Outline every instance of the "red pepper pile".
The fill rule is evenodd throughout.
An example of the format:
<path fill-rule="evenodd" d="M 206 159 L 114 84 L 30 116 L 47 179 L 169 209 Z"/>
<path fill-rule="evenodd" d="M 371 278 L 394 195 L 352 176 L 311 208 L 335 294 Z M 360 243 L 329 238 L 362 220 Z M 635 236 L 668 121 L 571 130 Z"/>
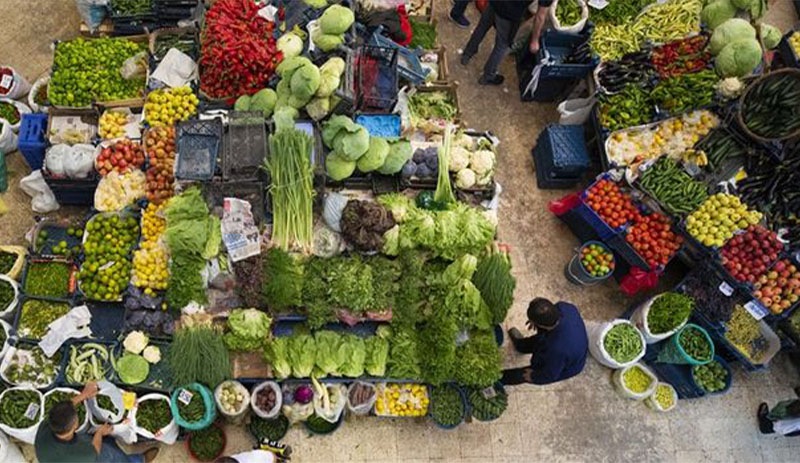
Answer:
<path fill-rule="evenodd" d="M 672 231 L 670 220 L 665 216 L 659 213 L 653 213 L 649 215 L 642 216 L 629 228 L 626 240 L 647 263 L 651 268 L 666 265 L 682 245 L 683 238 Z"/>
<path fill-rule="evenodd" d="M 203 93 L 212 98 L 234 98 L 246 94 L 252 94 L 266 87 L 283 55 L 277 49 L 273 34 L 274 24 L 258 15 L 259 7 L 251 0 L 217 0 L 206 14 L 206 26 L 203 32 L 200 63 L 200 87 Z"/>
<path fill-rule="evenodd" d="M 677 76 L 683 74 L 698 72 L 704 69 L 708 66 L 711 56 L 708 52 L 703 52 L 708 41 L 708 37 L 704 35 L 700 35 L 670 42 L 662 46 L 655 48 L 652 53 L 652 62 L 659 74 L 661 78 L 665 78 Z"/>

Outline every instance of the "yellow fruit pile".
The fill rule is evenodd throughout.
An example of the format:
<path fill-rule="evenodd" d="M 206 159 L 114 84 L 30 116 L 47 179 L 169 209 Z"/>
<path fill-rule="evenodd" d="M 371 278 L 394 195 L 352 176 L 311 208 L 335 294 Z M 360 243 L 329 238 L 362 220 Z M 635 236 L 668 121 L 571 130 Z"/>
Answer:
<path fill-rule="evenodd" d="M 127 114 L 117 111 L 110 110 L 103 113 L 99 120 L 99 127 L 98 132 L 101 138 L 106 139 L 112 139 L 122 137 L 125 135 L 125 126 L 128 122 L 128 116 Z"/>
<path fill-rule="evenodd" d="M 133 285 L 144 289 L 144 293 L 151 296 L 155 295 L 155 290 L 166 290 L 169 275 L 168 268 L 169 255 L 167 247 L 161 238 L 166 228 L 166 222 L 162 210 L 164 204 L 157 206 L 151 202 L 144 211 L 142 217 L 142 241 L 139 249 L 134 252 L 133 263 Z"/>
<path fill-rule="evenodd" d="M 795 32 L 789 37 L 788 42 L 796 57 L 800 57 L 800 33 Z"/>
<path fill-rule="evenodd" d="M 403 417 L 421 417 L 427 414 L 429 401 L 427 387 L 419 384 L 399 384 L 392 383 L 378 386 L 378 394 L 375 406 L 376 415 L 387 415 Z"/>
<path fill-rule="evenodd" d="M 687 217 L 686 222 L 687 231 L 698 241 L 706 246 L 722 247 L 737 231 L 746 228 L 750 225 L 755 225 L 761 220 L 762 216 L 761 212 L 748 210 L 747 205 L 742 203 L 738 196 L 722 193 L 717 193 L 709 198 L 695 211 Z"/>
<path fill-rule="evenodd" d="M 196 113 L 199 100 L 192 92 L 191 87 L 186 86 L 168 89 L 161 89 L 148 93 L 144 108 L 144 113 L 146 118 L 146 122 L 151 126 L 168 126 L 173 125 L 177 122 L 187 120 Z"/>

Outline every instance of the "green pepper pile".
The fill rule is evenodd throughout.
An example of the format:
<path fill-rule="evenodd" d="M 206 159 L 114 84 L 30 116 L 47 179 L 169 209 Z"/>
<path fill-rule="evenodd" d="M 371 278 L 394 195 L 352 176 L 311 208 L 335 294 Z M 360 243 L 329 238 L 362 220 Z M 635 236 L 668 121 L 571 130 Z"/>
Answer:
<path fill-rule="evenodd" d="M 678 340 L 685 353 L 691 357 L 691 358 L 701 362 L 711 359 L 712 353 L 711 345 L 707 337 L 698 329 L 690 326 L 680 332 Z"/>
<path fill-rule="evenodd" d="M 18 255 L 14 253 L 4 251 L 0 251 L 0 274 L 7 274 L 12 269 L 18 258 Z"/>
<path fill-rule="evenodd" d="M 0 119 L 3 119 L 7 121 L 12 125 L 17 124 L 20 120 L 20 115 L 19 111 L 14 104 L 7 102 L 0 102 Z"/>
<path fill-rule="evenodd" d="M 648 123 L 654 118 L 654 109 L 649 97 L 648 92 L 638 84 L 634 85 L 628 85 L 620 92 L 614 95 L 604 97 L 600 105 L 599 115 L 601 124 L 608 129 L 612 131 Z"/>
<path fill-rule="evenodd" d="M 25 414 L 30 404 L 41 405 L 40 396 L 38 391 L 17 389 L 6 392 L 0 404 L 0 423 L 4 424 L 15 429 L 25 429 L 30 427 L 39 422 L 43 412 L 39 409 L 34 419 L 27 418 Z"/>
<path fill-rule="evenodd" d="M 170 424 L 172 417 L 168 401 L 160 399 L 152 399 L 139 402 L 136 414 L 136 422 L 137 426 L 144 429 L 153 434 Z"/>
<path fill-rule="evenodd" d="M 690 175 L 681 168 L 675 160 L 663 156 L 643 172 L 639 180 L 640 186 L 662 206 L 664 210 L 673 215 L 687 215 L 701 206 L 709 196 L 706 185 L 693 179 Z"/>
<path fill-rule="evenodd" d="M 713 361 L 705 365 L 694 366 L 692 370 L 693 377 L 697 385 L 707 392 L 711 393 L 720 391 L 724 389 L 726 385 L 729 373 L 718 361 Z"/>
<path fill-rule="evenodd" d="M 712 103 L 715 93 L 715 87 L 719 79 L 715 71 L 711 70 L 704 70 L 699 72 L 684 74 L 660 81 L 655 87 L 650 96 L 657 105 L 671 114 L 676 115 L 691 110 L 708 106 Z"/>
<path fill-rule="evenodd" d="M 79 393 L 76 391 L 69 392 L 61 390 L 56 390 L 51 392 L 45 396 L 45 401 L 44 416 L 47 418 L 52 407 L 59 403 L 70 401 Z M 84 402 L 82 402 L 77 405 L 78 421 L 79 425 L 84 423 L 86 415 L 86 407 Z"/>
<path fill-rule="evenodd" d="M 178 407 L 180 416 L 186 423 L 194 423 L 202 420 L 205 414 L 205 406 L 203 398 L 200 393 L 194 392 L 187 405 L 180 401 L 178 401 Z"/>

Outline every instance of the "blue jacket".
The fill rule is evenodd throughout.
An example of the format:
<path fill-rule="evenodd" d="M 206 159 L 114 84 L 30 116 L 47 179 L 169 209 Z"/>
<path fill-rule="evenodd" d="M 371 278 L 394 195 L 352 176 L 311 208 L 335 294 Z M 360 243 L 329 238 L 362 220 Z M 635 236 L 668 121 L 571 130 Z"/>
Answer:
<path fill-rule="evenodd" d="M 578 310 L 574 305 L 564 302 L 559 302 L 555 305 L 561 313 L 561 318 L 556 328 L 550 331 L 544 331 L 536 335 L 537 343 L 531 358 L 532 376 L 532 384 L 548 384 L 567 379 L 579 374 L 584 368 L 588 350 L 588 340 L 585 326 Z"/>

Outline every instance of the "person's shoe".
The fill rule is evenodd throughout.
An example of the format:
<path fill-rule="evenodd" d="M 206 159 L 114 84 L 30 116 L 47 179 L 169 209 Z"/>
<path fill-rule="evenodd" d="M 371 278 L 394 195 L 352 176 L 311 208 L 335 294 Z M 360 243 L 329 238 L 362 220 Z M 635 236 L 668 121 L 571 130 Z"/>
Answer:
<path fill-rule="evenodd" d="M 472 57 L 465 54 L 462 54 L 460 58 L 460 62 L 462 66 L 467 66 Z"/>
<path fill-rule="evenodd" d="M 457 25 L 458 27 L 463 28 L 469 28 L 471 24 L 464 15 L 458 16 L 454 16 L 452 12 L 451 11 L 448 15 L 449 19 Z"/>
<path fill-rule="evenodd" d="M 144 452 L 144 459 L 145 463 L 150 463 L 155 460 L 159 453 L 160 449 L 157 447 L 155 448 L 151 448 Z"/>
<path fill-rule="evenodd" d="M 478 83 L 481 85 L 490 85 L 497 86 L 503 84 L 504 80 L 504 75 L 496 74 L 490 78 L 483 76 L 479 79 Z"/>
<path fill-rule="evenodd" d="M 772 428 L 771 424 L 767 417 L 769 410 L 768 405 L 763 402 L 758 406 L 757 417 L 759 429 L 762 434 L 770 434 L 774 432 Z"/>
<path fill-rule="evenodd" d="M 515 327 L 509 329 L 508 332 L 509 337 L 513 340 L 519 340 L 524 338 L 524 337 L 520 331 Z"/>
<path fill-rule="evenodd" d="M 798 386 L 793 389 L 793 390 L 798 397 L 800 397 L 800 386 Z"/>

